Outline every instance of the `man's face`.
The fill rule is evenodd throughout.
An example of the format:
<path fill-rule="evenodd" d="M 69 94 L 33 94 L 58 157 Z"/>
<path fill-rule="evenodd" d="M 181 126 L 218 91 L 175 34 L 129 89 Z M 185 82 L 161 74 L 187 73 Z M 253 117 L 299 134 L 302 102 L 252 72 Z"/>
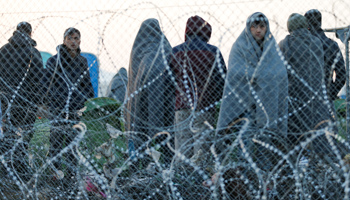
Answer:
<path fill-rule="evenodd" d="M 250 29 L 251 33 L 253 36 L 255 40 L 260 41 L 263 39 L 266 33 L 266 23 L 264 22 L 257 22 L 259 23 L 254 22 L 251 26 Z"/>
<path fill-rule="evenodd" d="M 64 40 L 64 44 L 71 50 L 77 51 L 76 50 L 79 48 L 80 44 L 81 40 L 80 42 L 80 37 L 78 33 L 73 33 L 73 34 L 66 36 Z"/>

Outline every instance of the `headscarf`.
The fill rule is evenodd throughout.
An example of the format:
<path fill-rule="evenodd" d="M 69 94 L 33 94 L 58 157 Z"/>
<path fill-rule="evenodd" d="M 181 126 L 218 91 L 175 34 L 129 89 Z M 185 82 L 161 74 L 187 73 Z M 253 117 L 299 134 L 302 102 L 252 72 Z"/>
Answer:
<path fill-rule="evenodd" d="M 174 112 L 174 105 L 169 105 L 167 101 L 170 97 L 172 93 L 167 91 L 166 90 L 171 82 L 168 81 L 168 73 L 166 69 L 166 60 L 170 55 L 172 47 L 163 33 L 160 28 L 158 20 L 154 19 L 147 19 L 142 23 L 134 42 L 132 49 L 128 73 L 127 104 L 126 118 L 127 130 L 132 131 L 142 132 L 152 137 L 156 133 L 162 131 L 168 119 L 169 113 Z"/>
<path fill-rule="evenodd" d="M 112 98 L 113 98 L 121 102 L 121 103 L 124 102 L 127 86 L 128 81 L 127 72 L 125 68 L 123 66 L 118 72 L 112 79 L 107 89 L 107 93 L 106 96 Z"/>
<path fill-rule="evenodd" d="M 287 106 L 288 84 L 286 68 L 279 54 L 279 49 L 275 40 L 270 31 L 269 21 L 264 14 L 257 12 L 248 17 L 245 28 L 233 45 L 229 56 L 228 73 L 226 77 L 223 98 L 220 110 L 218 122 L 218 130 L 226 129 L 229 124 L 242 117 L 248 117 L 251 123 L 255 123 L 258 128 L 264 128 L 285 133 L 287 129 L 287 122 L 286 118 L 287 112 Z M 264 21 L 266 24 L 266 33 L 263 40 L 262 49 L 255 40 L 250 30 L 251 25 L 257 21 Z"/>

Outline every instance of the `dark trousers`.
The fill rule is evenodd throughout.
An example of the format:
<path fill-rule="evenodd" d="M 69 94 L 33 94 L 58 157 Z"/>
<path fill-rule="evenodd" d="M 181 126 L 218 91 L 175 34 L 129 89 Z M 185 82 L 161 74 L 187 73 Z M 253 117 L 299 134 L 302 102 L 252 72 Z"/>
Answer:
<path fill-rule="evenodd" d="M 1 143 L 0 148 L 0 153 L 2 154 L 13 155 L 10 163 L 13 168 L 21 178 L 30 177 L 31 175 L 27 155 L 29 144 L 34 134 L 33 128 L 36 119 L 36 115 L 37 109 L 32 107 L 18 106 L 11 106 L 9 111 L 7 105 L 2 105 L 2 117 L 3 123 L 4 139 Z M 18 143 L 13 152 L 12 150 L 13 146 L 22 137 L 22 142 Z"/>
<path fill-rule="evenodd" d="M 62 157 L 65 157 L 65 161 L 64 163 L 66 166 L 67 171 L 66 173 L 68 177 L 74 176 L 76 171 L 76 168 L 78 161 L 75 155 L 77 155 L 76 152 L 76 144 L 72 145 L 69 149 L 68 148 L 65 154 L 59 155 L 64 148 L 68 147 L 73 141 L 77 134 L 72 128 L 73 124 L 56 124 L 51 126 L 50 133 L 50 141 L 51 145 L 50 147 L 49 154 L 51 158 L 57 156 L 57 157 L 53 162 L 54 167 L 58 170 L 63 170 L 62 163 L 61 164 Z"/>

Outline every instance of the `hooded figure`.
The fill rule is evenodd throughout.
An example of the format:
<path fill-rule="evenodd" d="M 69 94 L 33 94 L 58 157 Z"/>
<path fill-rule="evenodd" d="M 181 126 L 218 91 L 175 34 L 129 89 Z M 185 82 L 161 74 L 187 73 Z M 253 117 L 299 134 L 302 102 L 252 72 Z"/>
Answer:
<path fill-rule="evenodd" d="M 18 127 L 22 126 L 21 129 L 30 129 L 30 127 L 24 127 L 25 125 L 34 124 L 36 116 L 37 105 L 41 103 L 42 91 L 42 86 L 39 80 L 42 76 L 43 64 L 40 52 L 34 47 L 38 44 L 31 37 L 31 25 L 25 21 L 18 24 L 17 29 L 9 40 L 9 43 L 5 44 L 0 50 L 0 66 L 1 70 L 0 79 L 0 89 L 7 99 L 7 101 L 3 101 L 3 114 L 7 114 L 6 109 L 10 107 L 10 114 L 8 116 L 12 125 Z M 8 103 L 12 101 L 12 105 Z"/>
<path fill-rule="evenodd" d="M 127 98 L 126 103 L 127 108 L 125 112 L 126 120 L 126 130 L 140 133 L 135 144 L 135 148 L 138 148 L 151 138 L 157 133 L 166 130 L 173 124 L 174 112 L 174 105 L 173 101 L 174 97 L 174 87 L 169 75 L 169 68 L 167 65 L 167 60 L 171 52 L 171 46 L 167 39 L 161 30 L 157 19 L 146 19 L 141 25 L 134 42 L 131 53 L 128 74 Z"/>
<path fill-rule="evenodd" d="M 304 132 L 323 127 L 318 125 L 321 122 L 326 121 L 331 119 L 330 112 L 326 104 L 327 100 L 326 92 L 322 88 L 324 81 L 324 73 L 323 69 L 324 63 L 324 54 L 321 41 L 307 30 L 307 21 L 305 17 L 299 14 L 293 13 L 288 19 L 287 27 L 290 34 L 286 38 L 281 41 L 279 45 L 287 61 L 291 68 L 288 72 L 289 86 L 289 112 L 290 116 L 288 120 L 288 130 L 291 135 Z"/>
<path fill-rule="evenodd" d="M 107 89 L 107 91 L 106 96 L 117 100 L 121 103 L 123 103 L 126 95 L 127 84 L 128 82 L 127 72 L 125 68 L 121 68 L 118 72 L 112 79 Z"/>
<path fill-rule="evenodd" d="M 201 133 L 209 127 L 203 123 L 206 121 L 213 126 L 215 122 L 216 104 L 221 98 L 224 84 L 224 76 L 226 73 L 226 68 L 224 60 L 219 49 L 216 47 L 207 43 L 210 39 L 212 30 L 210 24 L 197 15 L 189 18 L 186 25 L 185 42 L 173 48 L 173 56 L 170 65 L 176 75 L 177 88 L 176 92 L 175 119 L 176 128 L 175 145 L 176 149 L 182 148 L 181 152 L 189 158 L 201 149 L 205 152 L 209 152 L 209 144 L 205 138 Z M 194 150 L 191 152 L 192 145 Z"/>
<path fill-rule="evenodd" d="M 308 23 L 308 27 L 311 34 L 315 36 L 321 40 L 323 46 L 324 54 L 324 77 L 328 95 L 330 100 L 335 100 L 339 92 L 344 85 L 346 80 L 346 76 L 345 65 L 343 57 L 339 47 L 337 43 L 326 36 L 324 32 L 321 27 L 322 18 L 322 14 L 316 9 L 312 9 L 305 13 L 306 18 Z M 333 74 L 335 71 L 335 81 L 333 81 Z"/>
<path fill-rule="evenodd" d="M 32 28 L 28 22 L 22 22 L 17 25 L 17 29 L 14 32 L 8 43 L 1 47 L 0 52 L 0 81 L 2 120 L 4 120 L 4 141 L 0 141 L 0 154 L 11 148 L 18 135 L 21 135 L 23 142 L 18 144 L 14 153 L 14 162 L 8 166 L 14 166 L 22 178 L 30 178 L 32 174 L 28 173 L 29 172 L 25 158 L 29 143 L 34 133 L 33 128 L 36 118 L 38 107 L 41 103 L 42 91 L 42 86 L 39 80 L 42 76 L 43 65 L 42 58 L 39 51 L 35 48 L 36 42 L 31 38 Z M 6 137 L 10 137 L 9 141 Z"/>
<path fill-rule="evenodd" d="M 277 133 L 286 134 L 287 130 L 287 105 L 288 86 L 287 71 L 281 58 L 278 54 L 279 49 L 275 40 L 270 31 L 269 22 L 263 13 L 257 12 L 248 17 L 245 28 L 233 45 L 229 56 L 228 73 L 226 77 L 224 92 L 217 125 L 218 131 L 227 131 L 229 126 L 238 119 L 243 118 L 248 118 L 250 127 L 255 127 L 259 129 L 267 129 Z M 261 35 L 262 39 L 256 40 L 250 29 L 260 23 L 267 28 L 265 35 Z"/>

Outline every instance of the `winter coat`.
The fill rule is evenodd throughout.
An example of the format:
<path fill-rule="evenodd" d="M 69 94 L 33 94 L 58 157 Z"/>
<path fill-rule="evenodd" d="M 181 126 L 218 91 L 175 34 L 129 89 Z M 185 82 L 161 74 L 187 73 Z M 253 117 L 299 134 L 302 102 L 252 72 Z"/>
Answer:
<path fill-rule="evenodd" d="M 55 116 L 59 116 L 59 118 L 66 118 L 68 113 L 68 119 L 69 119 L 76 115 L 76 111 L 84 107 L 84 103 L 87 99 L 95 97 L 90 77 L 87 59 L 80 55 L 80 48 L 78 51 L 78 55 L 73 58 L 69 53 L 65 45 L 59 45 L 57 48 L 57 54 L 49 58 L 47 62 L 45 74 L 42 80 L 46 88 L 45 95 L 51 111 Z"/>
<path fill-rule="evenodd" d="M 324 63 L 324 54 L 321 41 L 310 33 L 306 28 L 302 28 L 293 31 L 282 40 L 279 45 L 288 64 L 292 68 L 288 70 L 289 88 L 289 113 L 291 114 L 288 120 L 288 126 L 289 132 L 296 133 L 300 133 L 314 129 L 322 121 L 331 119 L 330 112 L 326 103 L 327 98 L 326 91 L 321 88 L 324 83 L 324 73 L 323 69 Z"/>
<path fill-rule="evenodd" d="M 127 72 L 125 68 L 121 68 L 118 72 L 112 79 L 107 89 L 107 91 L 106 96 L 112 98 L 113 98 L 121 102 L 122 103 L 124 102 L 127 86 L 128 81 Z"/>
<path fill-rule="evenodd" d="M 167 65 L 167 59 L 171 52 L 171 46 L 167 39 L 161 30 L 157 19 L 146 19 L 141 25 L 134 42 L 131 53 L 128 74 L 128 81 L 127 92 L 128 96 L 126 100 L 126 110 L 125 114 L 126 118 L 126 129 L 129 131 L 134 131 L 143 133 L 152 138 L 155 134 L 164 130 L 166 126 L 172 125 L 174 118 L 174 106 L 173 102 L 174 96 L 174 86 L 169 75 L 169 68 Z"/>
<path fill-rule="evenodd" d="M 339 92 L 344 85 L 346 80 L 346 76 L 345 65 L 343 57 L 337 43 L 331 39 L 327 37 L 321 27 L 322 23 L 322 15 L 320 11 L 316 9 L 313 9 L 306 12 L 305 15 L 308 23 L 308 27 L 312 35 L 316 36 L 317 38 L 321 40 L 323 46 L 324 54 L 324 73 L 325 83 L 327 88 L 327 92 L 330 100 L 335 100 Z M 336 74 L 335 80 L 333 83 L 333 72 L 337 73 Z"/>
<path fill-rule="evenodd" d="M 311 33 L 316 37 L 321 40 L 323 46 L 324 54 L 324 63 L 325 83 L 327 88 L 327 92 L 331 101 L 337 99 L 337 95 L 344 85 L 346 80 L 345 62 L 339 47 L 337 43 L 326 36 L 322 29 L 319 30 Z M 334 83 L 333 80 L 333 71 L 336 73 L 336 77 Z M 336 63 L 335 59 L 337 59 Z"/>
<path fill-rule="evenodd" d="M 268 20 L 264 14 L 258 12 L 251 15 L 247 20 L 246 27 L 233 45 L 229 57 L 228 70 L 225 82 L 224 92 L 217 125 L 218 131 L 227 130 L 228 126 L 237 120 L 244 117 L 249 119 L 250 125 L 259 128 L 269 129 L 279 133 L 285 134 L 287 130 L 287 105 L 288 85 L 287 72 L 284 64 L 278 53 L 279 49 L 273 35 L 271 34 Z M 251 24 L 258 19 L 266 22 L 266 31 L 261 48 L 256 41 L 250 31 Z"/>
<path fill-rule="evenodd" d="M 36 104 L 39 104 L 42 96 L 42 86 L 39 80 L 42 75 L 43 65 L 42 59 L 39 51 L 35 48 L 36 42 L 32 39 L 27 34 L 15 31 L 7 44 L 0 48 L 0 90 L 2 94 L 5 94 L 9 101 L 13 100 L 13 104 L 20 106 L 28 106 L 35 107 Z M 12 95 L 15 95 L 13 99 Z"/>
<path fill-rule="evenodd" d="M 221 99 L 224 83 L 224 76 L 226 73 L 226 66 L 220 50 L 216 47 L 207 43 L 209 40 L 212 32 L 210 24 L 198 16 L 195 16 L 188 19 L 186 26 L 185 42 L 177 46 L 172 49 L 172 57 L 170 65 L 176 76 L 177 87 L 176 94 L 176 103 L 175 110 L 190 109 L 194 108 L 194 110 L 199 111 L 206 108 L 215 109 L 214 103 Z"/>

